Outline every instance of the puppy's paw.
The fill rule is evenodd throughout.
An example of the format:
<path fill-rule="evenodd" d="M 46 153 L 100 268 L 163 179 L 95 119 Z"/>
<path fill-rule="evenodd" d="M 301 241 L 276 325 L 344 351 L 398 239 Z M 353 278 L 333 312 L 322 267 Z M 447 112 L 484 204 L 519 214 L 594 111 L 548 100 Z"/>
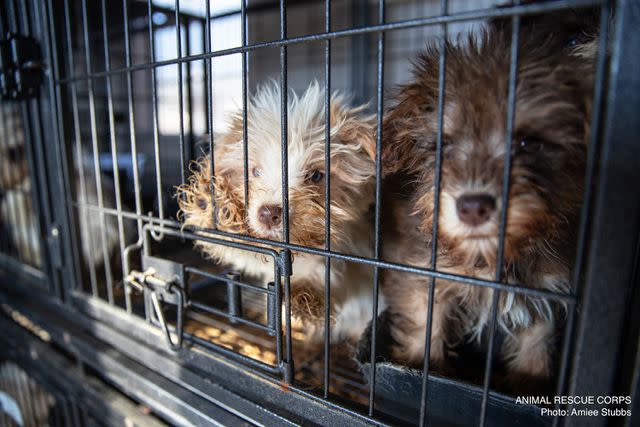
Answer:
<path fill-rule="evenodd" d="M 424 366 L 424 347 L 423 342 L 416 340 L 411 341 L 397 342 L 390 348 L 391 355 L 393 360 L 408 367 L 420 369 Z M 434 351 L 432 350 L 430 361 L 430 370 L 439 370 L 445 367 L 445 361 L 438 350 Z"/>
<path fill-rule="evenodd" d="M 391 334 L 391 314 L 385 310 L 378 316 L 376 324 L 376 362 L 382 362 L 391 360 L 390 349 L 396 344 Z M 371 362 L 372 322 L 370 322 L 364 331 L 357 345 L 355 356 L 356 361 L 362 364 Z"/>
<path fill-rule="evenodd" d="M 320 295 L 318 291 L 310 287 L 302 286 L 298 286 L 291 289 L 291 313 L 293 317 L 299 320 L 304 324 L 318 324 L 324 320 L 325 307 L 324 302 L 324 296 Z"/>

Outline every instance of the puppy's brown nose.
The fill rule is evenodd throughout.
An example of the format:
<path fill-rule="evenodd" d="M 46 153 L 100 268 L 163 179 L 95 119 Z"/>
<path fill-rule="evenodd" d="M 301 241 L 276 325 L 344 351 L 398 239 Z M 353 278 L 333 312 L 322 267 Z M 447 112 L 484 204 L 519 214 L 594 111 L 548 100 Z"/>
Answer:
<path fill-rule="evenodd" d="M 496 202 L 494 197 L 486 193 L 484 194 L 466 194 L 459 197 L 456 202 L 457 214 L 460 220 L 465 223 L 472 226 L 477 226 L 483 224 L 488 221 L 496 206 Z"/>
<path fill-rule="evenodd" d="M 271 228 L 279 226 L 281 222 L 282 214 L 282 210 L 280 206 L 274 205 L 264 205 L 258 209 L 258 217 L 259 221 L 270 229 Z"/>

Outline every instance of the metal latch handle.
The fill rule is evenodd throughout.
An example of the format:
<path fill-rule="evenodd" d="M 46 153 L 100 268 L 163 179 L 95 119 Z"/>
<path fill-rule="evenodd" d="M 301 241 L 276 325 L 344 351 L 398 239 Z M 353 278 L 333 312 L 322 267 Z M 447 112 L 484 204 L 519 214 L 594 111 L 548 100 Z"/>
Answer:
<path fill-rule="evenodd" d="M 167 343 L 172 350 L 176 351 L 181 350 L 183 338 L 183 317 L 184 295 L 182 288 L 174 284 L 168 284 L 167 292 L 177 291 L 177 309 L 176 318 L 177 316 L 176 324 L 176 328 L 177 343 L 173 342 L 164 314 L 160 299 L 157 292 L 151 292 L 151 298 L 154 308 L 154 310 L 164 332 Z"/>
<path fill-rule="evenodd" d="M 156 272 L 154 268 L 148 268 L 145 272 L 133 271 L 125 278 L 126 283 L 136 290 L 142 292 L 146 289 L 149 291 L 153 309 L 163 331 L 168 345 L 172 350 L 177 351 L 181 349 L 183 340 L 183 310 L 185 303 L 185 291 L 174 281 L 166 281 L 155 276 Z M 162 305 L 165 299 L 165 295 L 175 298 L 175 304 L 177 307 L 175 333 L 178 341 L 174 342 L 171 336 Z"/>

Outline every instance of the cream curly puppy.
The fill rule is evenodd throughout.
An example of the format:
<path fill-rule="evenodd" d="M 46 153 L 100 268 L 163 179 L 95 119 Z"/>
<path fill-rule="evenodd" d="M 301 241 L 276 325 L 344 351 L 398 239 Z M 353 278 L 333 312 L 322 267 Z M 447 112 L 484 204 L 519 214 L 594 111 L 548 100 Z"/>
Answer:
<path fill-rule="evenodd" d="M 248 107 L 248 160 L 249 164 L 248 201 L 244 201 L 244 160 L 242 111 L 238 111 L 230 117 L 230 130 L 215 139 L 215 173 L 213 178 L 208 153 L 193 165 L 189 181 L 178 188 L 178 198 L 183 224 L 199 230 L 215 228 L 214 216 L 219 230 L 279 241 L 283 237 L 280 89 L 273 83 L 260 88 L 250 100 Z M 375 165 L 373 160 L 375 148 L 375 119 L 363 114 L 364 106 L 350 107 L 343 95 L 333 93 L 330 105 L 330 223 L 331 249 L 336 252 L 367 257 L 373 254 L 371 206 L 374 200 Z M 295 244 L 325 249 L 325 120 L 324 89 L 313 82 L 301 96 L 290 92 L 288 103 L 288 178 L 290 241 Z M 330 268 L 331 291 L 331 336 L 334 341 L 348 340 L 354 342 L 359 338 L 372 314 L 372 269 L 362 264 L 333 259 Z M 324 291 L 325 257 L 294 251 L 291 295 L 293 316 L 315 332 L 320 332 L 324 317 Z M 208 258 L 219 263 L 227 264 L 246 275 L 257 277 L 264 282 L 273 280 L 273 262 L 256 253 L 200 241 L 195 245 Z"/>

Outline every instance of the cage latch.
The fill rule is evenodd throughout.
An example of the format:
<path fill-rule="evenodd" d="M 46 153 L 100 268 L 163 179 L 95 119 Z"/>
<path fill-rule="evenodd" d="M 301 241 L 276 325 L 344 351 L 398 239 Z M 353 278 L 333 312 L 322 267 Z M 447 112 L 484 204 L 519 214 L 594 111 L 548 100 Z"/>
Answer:
<path fill-rule="evenodd" d="M 172 350 L 177 351 L 182 348 L 184 309 L 186 305 L 186 298 L 185 289 L 180 285 L 183 281 L 181 275 L 166 271 L 160 271 L 155 267 L 147 265 L 158 259 L 151 257 L 144 257 L 143 264 L 146 268 L 143 272 L 133 270 L 125 279 L 126 283 L 136 290 L 145 294 L 145 302 L 151 306 L 153 315 L 150 319 L 159 326 L 164 333 L 168 345 Z M 176 318 L 174 332 L 176 339 L 173 338 L 166 319 L 167 306 L 175 307 L 175 314 Z M 158 260 L 166 267 L 165 263 L 175 264 L 165 260 Z"/>
<path fill-rule="evenodd" d="M 45 64 L 42 60 L 41 50 L 38 41 L 32 37 L 9 33 L 6 38 L 0 41 L 0 91 L 4 99 L 17 100 L 30 98 L 37 95 L 37 91 L 43 81 Z"/>

